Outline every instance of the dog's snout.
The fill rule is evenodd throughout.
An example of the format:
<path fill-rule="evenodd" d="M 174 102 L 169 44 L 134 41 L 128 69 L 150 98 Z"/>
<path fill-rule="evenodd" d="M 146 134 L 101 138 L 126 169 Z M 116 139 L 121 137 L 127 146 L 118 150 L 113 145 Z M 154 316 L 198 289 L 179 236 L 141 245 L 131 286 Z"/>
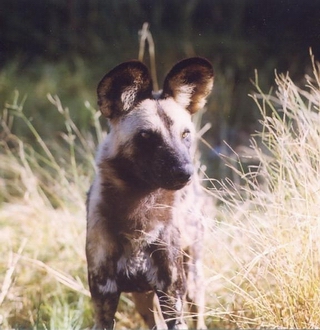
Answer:
<path fill-rule="evenodd" d="M 177 182 L 183 183 L 187 183 L 190 180 L 193 173 L 193 166 L 190 164 L 185 164 L 187 165 L 173 167 L 172 172 L 172 174 L 174 178 Z"/>

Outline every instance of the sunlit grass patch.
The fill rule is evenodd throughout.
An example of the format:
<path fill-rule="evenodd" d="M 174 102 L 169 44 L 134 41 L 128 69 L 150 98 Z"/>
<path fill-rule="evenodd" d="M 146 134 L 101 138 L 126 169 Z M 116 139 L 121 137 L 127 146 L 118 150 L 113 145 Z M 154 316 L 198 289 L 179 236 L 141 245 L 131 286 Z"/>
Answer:
<path fill-rule="evenodd" d="M 252 148 L 260 162 L 259 171 L 266 181 L 264 185 L 259 185 L 251 178 L 256 169 L 249 175 L 238 171 L 245 183 L 240 187 L 227 180 L 216 187 L 212 192 L 223 203 L 219 209 L 220 217 L 211 223 L 211 248 L 208 253 L 215 268 L 209 282 L 212 303 L 219 306 L 212 311 L 210 318 L 214 321 L 231 322 L 238 327 L 297 328 L 320 328 L 320 311 L 318 307 L 320 302 L 320 263 L 320 218 L 319 214 L 320 196 L 320 182 L 319 178 L 320 162 L 319 146 L 320 142 L 320 65 L 314 64 L 314 77 L 306 77 L 306 87 L 301 89 L 293 83 L 288 75 L 276 75 L 277 90 L 273 96 L 260 93 L 252 96 L 256 102 L 262 114 L 262 132 L 258 134 L 262 141 L 260 146 L 253 137 Z"/>
<path fill-rule="evenodd" d="M 2 129 L 0 162 L 1 184 L 1 206 L 0 213 L 1 233 L 0 238 L 1 270 L 0 274 L 1 290 L 0 300 L 1 310 L 1 323 L 4 328 L 16 327 L 53 328 L 80 328 L 87 323 L 90 315 L 89 300 L 89 293 L 86 287 L 86 266 L 84 250 L 85 234 L 85 196 L 93 170 L 93 150 L 90 145 L 90 140 L 83 137 L 78 130 L 74 129 L 72 120 L 68 116 L 68 109 L 62 108 L 59 98 L 49 97 L 65 120 L 66 129 L 59 141 L 45 141 L 38 133 L 23 111 L 24 101 L 16 94 L 12 104 L 7 104 L 1 119 Z M 17 119 L 21 119 L 33 135 L 35 143 L 31 145 L 11 133 L 11 127 Z M 85 157 L 77 150 L 80 143 L 87 153 Z M 80 156 L 82 161 L 77 163 Z"/>

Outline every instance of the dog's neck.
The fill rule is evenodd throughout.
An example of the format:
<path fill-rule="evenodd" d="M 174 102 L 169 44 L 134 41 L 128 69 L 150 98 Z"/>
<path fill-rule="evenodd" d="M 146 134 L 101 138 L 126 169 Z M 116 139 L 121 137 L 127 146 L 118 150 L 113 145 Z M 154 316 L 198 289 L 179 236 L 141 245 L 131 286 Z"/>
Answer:
<path fill-rule="evenodd" d="M 101 183 L 101 196 L 102 198 L 100 210 L 109 219 L 113 220 L 108 224 L 114 232 L 120 233 L 120 232 L 135 236 L 140 232 L 148 232 L 153 230 L 160 223 L 166 224 L 172 218 L 171 214 L 175 196 L 175 191 L 160 189 L 153 189 L 149 187 L 129 184 L 119 179 L 116 175 L 112 175 L 112 169 L 107 175 L 103 177 Z"/>

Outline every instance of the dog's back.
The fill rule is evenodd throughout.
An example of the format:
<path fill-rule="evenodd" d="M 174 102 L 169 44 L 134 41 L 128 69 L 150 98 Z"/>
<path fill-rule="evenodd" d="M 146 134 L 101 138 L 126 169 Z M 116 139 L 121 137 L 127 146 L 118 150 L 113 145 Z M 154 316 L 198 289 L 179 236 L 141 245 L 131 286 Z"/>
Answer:
<path fill-rule="evenodd" d="M 199 262 L 201 256 L 202 224 L 193 214 L 192 207 L 184 209 L 190 195 L 188 192 L 196 187 L 195 183 L 191 184 L 193 173 L 193 158 L 195 134 L 190 115 L 202 108 L 213 84 L 213 71 L 208 61 L 200 58 L 191 58 L 178 63 L 167 75 L 162 94 L 155 100 L 152 95 L 152 83 L 147 69 L 142 63 L 135 61 L 123 63 L 111 71 L 103 78 L 98 87 L 98 100 L 101 112 L 110 120 L 111 130 L 99 151 L 97 159 L 97 174 L 88 197 L 87 253 L 89 284 L 95 310 L 96 328 L 112 328 L 114 316 L 121 292 L 136 292 L 138 310 L 151 328 L 155 323 L 150 305 L 146 309 L 146 304 L 153 300 L 153 291 L 158 297 L 162 314 L 169 328 L 185 327 L 182 317 L 183 301 L 187 288 L 197 288 L 188 290 L 187 297 L 194 306 L 204 306 L 200 285 L 201 277 L 201 266 Z M 182 247 L 181 234 L 190 241 L 183 254 Z M 205 323 L 200 320 L 197 326 L 202 329 Z M 203 310 L 197 310 L 201 316 Z"/>

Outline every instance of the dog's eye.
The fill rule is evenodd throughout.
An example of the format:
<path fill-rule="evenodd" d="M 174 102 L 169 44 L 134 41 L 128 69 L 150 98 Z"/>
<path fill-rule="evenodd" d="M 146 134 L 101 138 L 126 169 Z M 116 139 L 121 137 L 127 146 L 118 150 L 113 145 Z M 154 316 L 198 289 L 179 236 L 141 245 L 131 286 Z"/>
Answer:
<path fill-rule="evenodd" d="M 142 131 L 139 133 L 140 137 L 142 137 L 144 139 L 149 139 L 151 137 L 151 133 L 147 131 Z"/>
<path fill-rule="evenodd" d="M 182 134 L 182 138 L 185 139 L 189 137 L 190 136 L 190 132 L 187 128 Z"/>
<path fill-rule="evenodd" d="M 137 141 L 142 147 L 146 147 L 148 146 L 152 148 L 156 148 L 160 143 L 161 145 L 162 140 L 161 136 L 157 131 L 153 131 L 148 129 L 143 129 L 139 131 L 137 135 Z"/>

